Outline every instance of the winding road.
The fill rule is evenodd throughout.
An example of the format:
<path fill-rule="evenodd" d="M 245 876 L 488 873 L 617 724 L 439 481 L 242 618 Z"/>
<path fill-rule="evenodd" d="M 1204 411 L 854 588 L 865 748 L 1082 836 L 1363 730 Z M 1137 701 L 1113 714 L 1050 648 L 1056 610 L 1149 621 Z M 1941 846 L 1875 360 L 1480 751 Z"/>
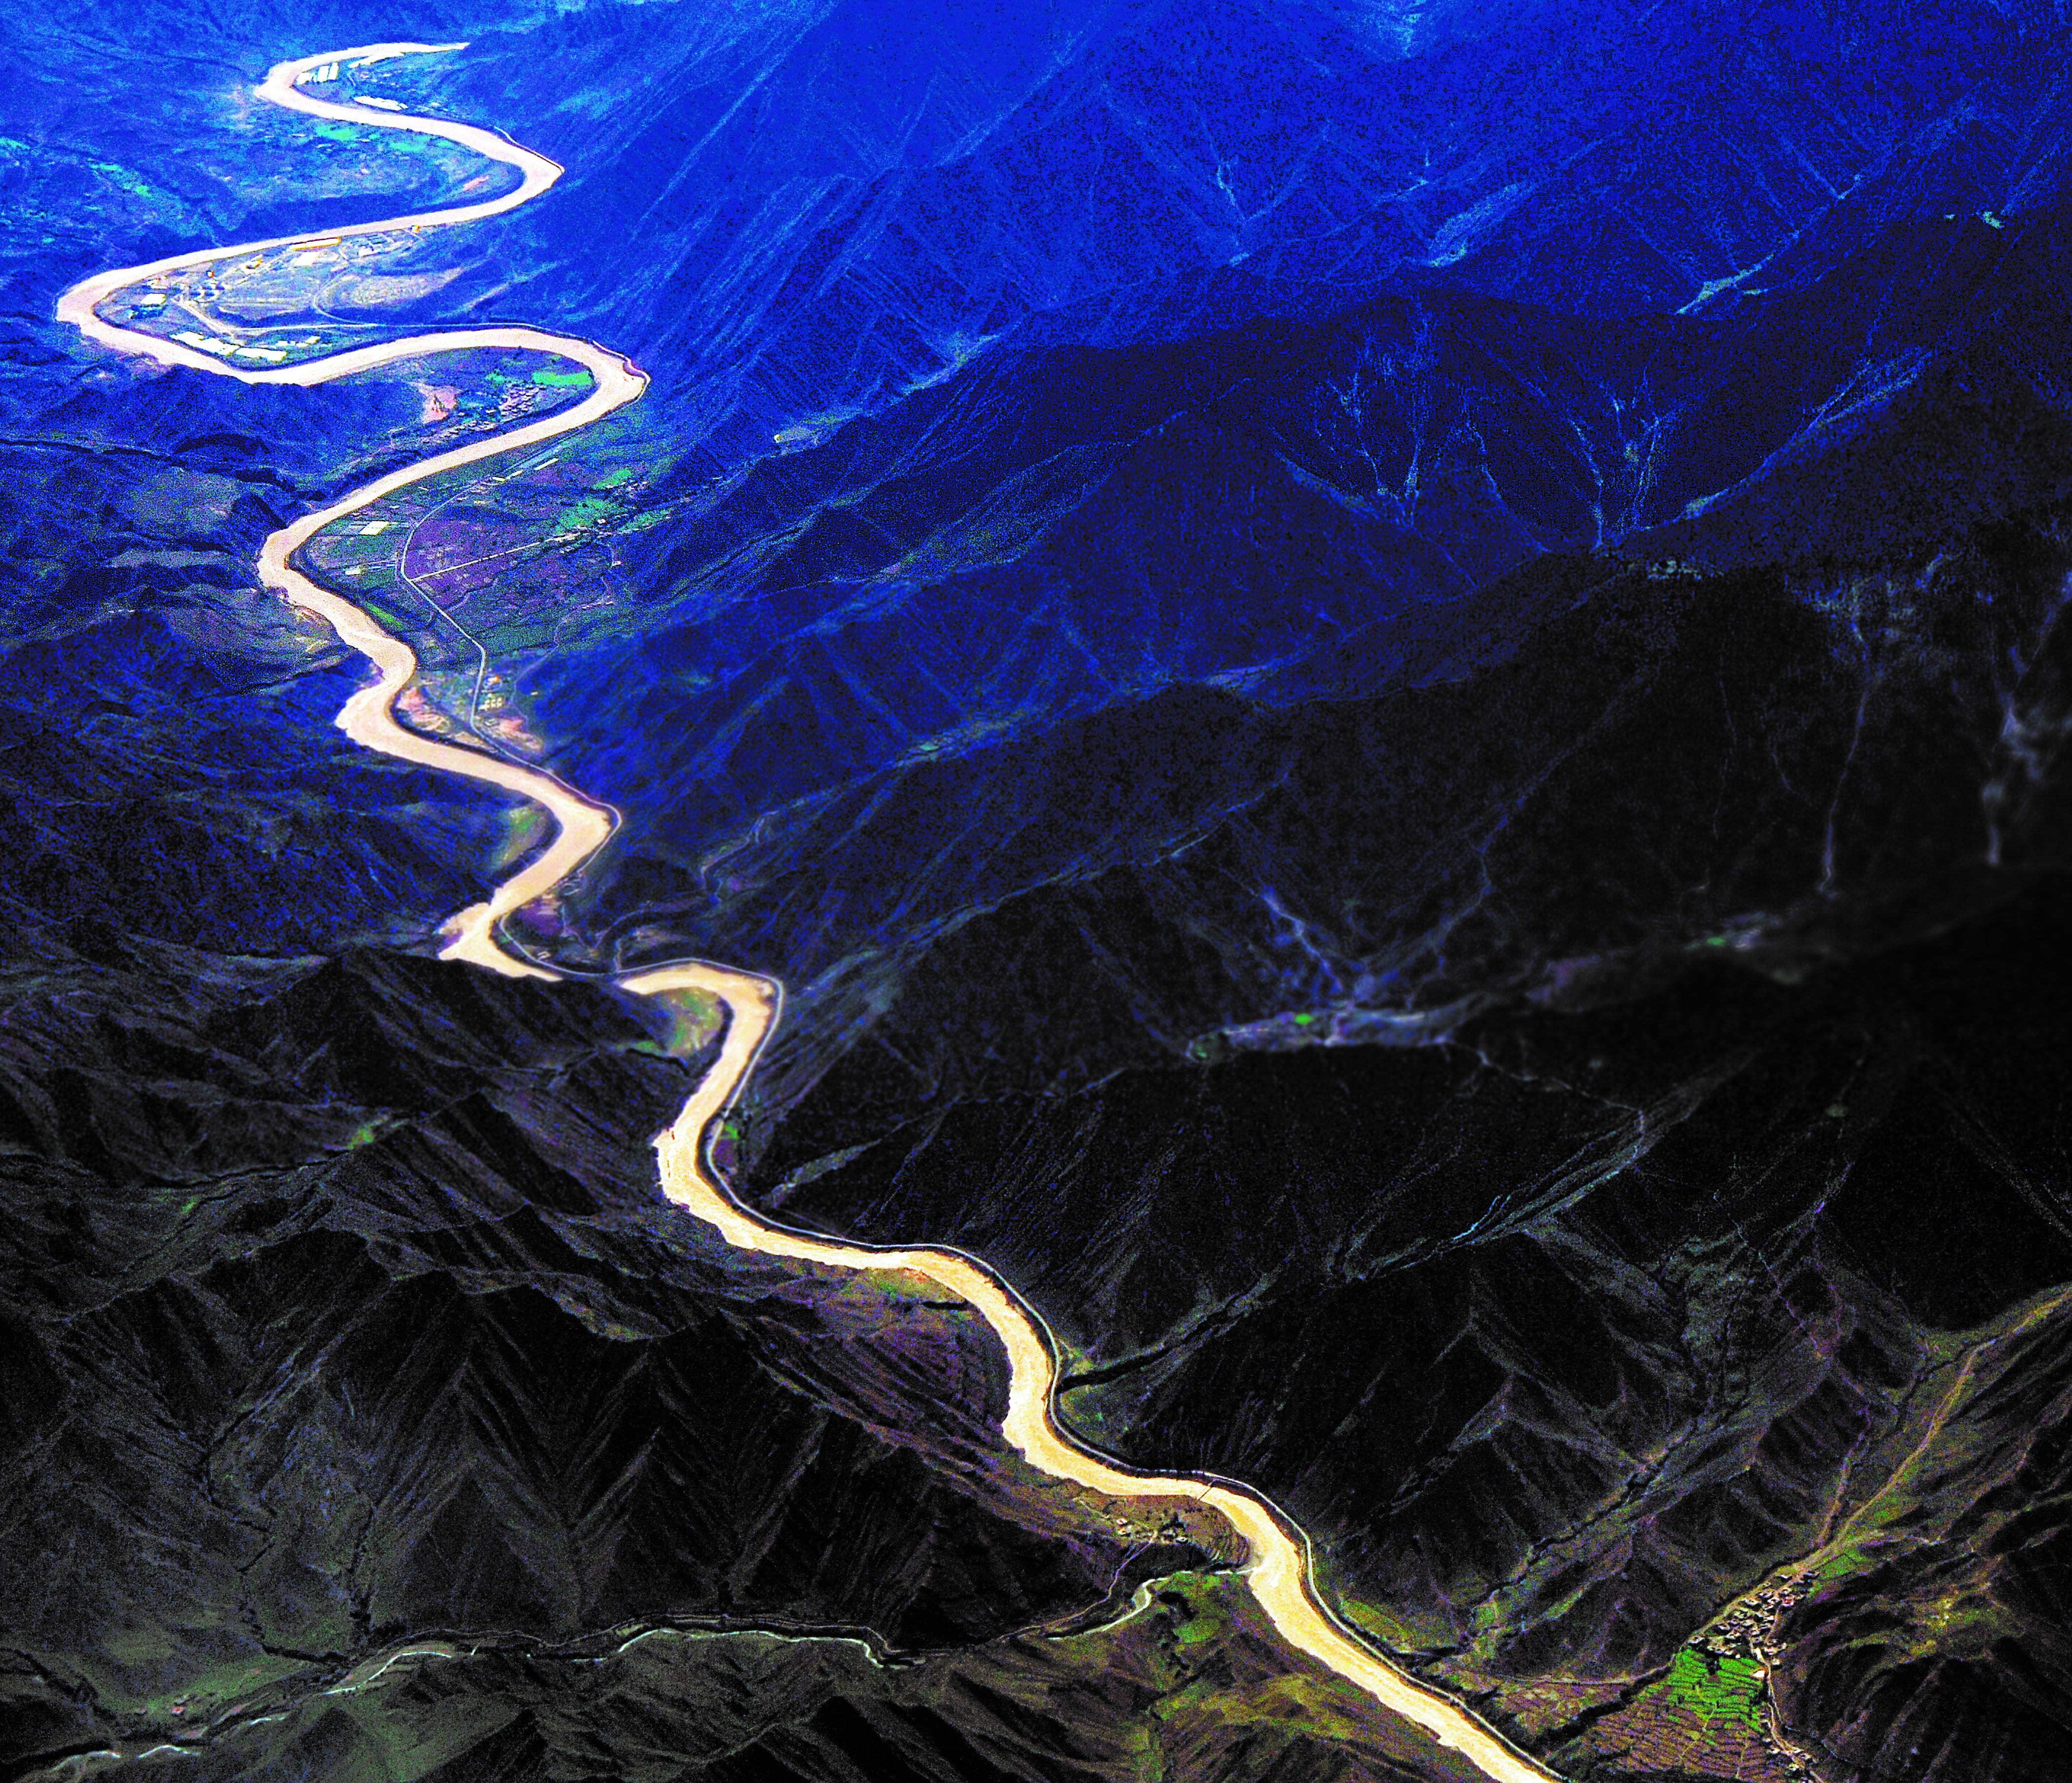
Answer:
<path fill-rule="evenodd" d="M 638 399 L 648 380 L 623 357 L 588 342 L 521 327 L 429 332 L 262 371 L 101 318 L 97 306 L 117 291 L 154 277 L 268 250 L 466 223 L 512 210 L 549 188 L 563 171 L 557 164 L 478 126 L 321 99 L 302 83 L 323 69 L 462 49 L 466 45 L 395 43 L 327 52 L 277 64 L 256 90 L 261 98 L 315 117 L 446 138 L 520 170 L 520 186 L 493 200 L 301 236 L 204 249 L 95 275 L 64 292 L 56 316 L 113 351 L 255 384 L 319 384 L 387 364 L 446 351 L 513 348 L 556 355 L 584 366 L 595 382 L 585 400 L 541 419 L 398 470 L 269 536 L 258 558 L 260 578 L 297 609 L 319 617 L 376 669 L 376 680 L 347 700 L 335 722 L 357 742 L 390 756 L 495 786 L 544 807 L 557 826 L 549 845 L 483 902 L 449 920 L 442 953 L 508 976 L 557 976 L 508 951 L 497 939 L 500 919 L 559 885 L 609 840 L 615 813 L 541 770 L 415 733 L 396 721 L 392 704 L 417 672 L 414 652 L 362 610 L 292 567 L 295 551 L 325 527 L 400 490 L 462 466 L 574 432 Z M 639 995 L 691 989 L 716 997 L 730 1012 L 722 1056 L 656 1144 L 664 1193 L 743 1250 L 837 1269 L 894 1269 L 922 1278 L 974 1308 L 1005 1345 L 1012 1374 L 1003 1437 L 1037 1469 L 1101 1494 L 1202 1507 L 1221 1514 L 1247 1544 L 1246 1578 L 1281 1637 L 1466 1758 L 1497 1783 L 1548 1783 L 1556 1777 L 1459 1703 L 1400 1672 L 1321 1600 L 1307 1535 L 1258 1491 L 1217 1476 L 1145 1473 L 1100 1454 L 1056 1422 L 1057 1346 L 1039 1316 L 981 1260 L 948 1248 L 902 1248 L 839 1242 L 778 1224 L 738 1202 L 720 1179 L 707 1147 L 714 1122 L 737 1098 L 782 1013 L 782 988 L 774 980 L 708 963 L 685 962 L 627 977 L 622 988 Z"/>

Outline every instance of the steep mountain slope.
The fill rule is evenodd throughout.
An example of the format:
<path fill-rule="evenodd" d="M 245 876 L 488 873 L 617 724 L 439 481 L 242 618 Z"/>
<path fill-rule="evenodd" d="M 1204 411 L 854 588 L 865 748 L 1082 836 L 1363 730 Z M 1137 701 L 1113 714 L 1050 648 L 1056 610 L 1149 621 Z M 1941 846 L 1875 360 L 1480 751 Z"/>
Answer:
<path fill-rule="evenodd" d="M 2048 9 L 1969 9 L 1925 27 L 1902 8 L 1725 12 L 1712 5 L 1383 8 L 1157 0 L 1017 14 L 921 13 L 892 31 L 866 7 L 837 6 L 660 23 L 643 9 L 589 9 L 561 27 L 557 64 L 583 95 L 542 146 L 580 171 L 564 203 L 600 206 L 629 247 L 659 231 L 668 249 L 569 269 L 553 296 L 582 312 L 608 300 L 667 362 L 700 365 L 700 421 L 726 424 L 724 457 L 788 425 L 872 408 L 1028 315 L 1109 295 L 1235 262 L 1260 281 L 1344 293 L 1408 265 L 1474 264 L 1484 287 L 1600 314 L 1671 309 L 1786 247 L 1853 184 L 1918 162 L 1924 137 L 1966 137 L 1965 209 L 2005 203 L 2049 152 L 2038 124 L 2060 90 Z M 486 43 L 477 92 L 509 91 L 510 73 Z M 519 227 L 562 240 L 552 211 Z M 1723 39 L 1741 64 L 1720 79 Z"/>
<path fill-rule="evenodd" d="M 1803 604 L 1843 681 L 1856 681 L 1885 651 L 1842 587 L 1868 564 L 1918 577 L 1942 544 L 2066 494 L 2062 212 L 2000 230 L 1974 219 L 1906 226 L 1730 318 L 1600 324 L 1441 292 L 1382 298 L 1320 323 L 1266 323 L 1155 348 L 1001 347 L 950 382 L 711 489 L 657 479 L 666 518 L 624 538 L 625 577 L 642 594 L 631 639 L 599 633 L 523 669 L 516 684 L 568 742 L 565 771 L 613 797 L 631 820 L 590 906 L 629 931 L 658 918 L 792 980 L 813 980 L 851 949 L 882 949 L 1037 881 L 1101 870 L 1110 857 L 1057 840 L 945 905 L 900 869 L 906 916 L 824 910 L 819 887 L 849 885 L 851 813 L 868 810 L 874 858 L 932 860 L 947 836 L 933 811 L 908 834 L 889 788 L 987 779 L 998 764 L 1111 750 L 1133 721 L 1084 729 L 1084 714 L 1191 682 L 1219 690 L 1190 709 L 1208 713 L 1468 677 L 1519 649 L 1543 651 L 1550 678 L 1577 629 L 1527 642 L 1593 574 L 1508 575 L 1544 553 L 1613 553 L 1672 579 L 1634 600 L 1679 603 L 1685 571 L 1780 565 Z M 1253 796 L 1259 756 L 1234 742 L 1227 766 L 1199 748 L 1196 807 L 1230 811 Z M 812 909 L 812 953 L 735 910 L 775 879 Z M 1137 860 L 1192 832 L 1186 819 L 1127 844 Z M 1020 811 L 1048 770 L 1014 766 Z M 1975 700 L 1998 700 L 1984 658 Z"/>
<path fill-rule="evenodd" d="M 1256 1477 L 1333 1540 L 1330 1576 L 1350 1602 L 1383 1605 L 1389 1637 L 1453 1680 L 1487 1684 L 1525 1728 L 1569 1757 L 1617 1751 L 1616 1728 L 1544 1710 L 1639 1697 L 1690 1637 L 1778 1571 L 1806 1583 L 1782 1630 L 1784 1724 L 1868 1774 L 2045 1776 L 2072 1719 L 2053 1584 L 2063 1536 L 2062 1370 L 2072 1225 L 2056 1158 L 2055 1111 L 2067 1062 L 2052 987 L 2063 964 L 2064 881 L 2057 877 L 1939 939 L 1786 984 L 1706 963 L 1656 992 L 1577 1013 L 1485 1016 L 1440 1050 L 1312 1047 L 1202 1066 L 1131 1070 L 1067 1094 L 939 1096 L 900 1128 L 865 1137 L 855 1084 L 816 1099 L 782 1127 L 762 1173 L 783 1214 L 891 1240 L 945 1233 L 1005 1263 L 1075 1346 L 1065 1404 L 1080 1425 L 1124 1454 Z M 820 1152 L 816 1120 L 850 1142 Z"/>
<path fill-rule="evenodd" d="M 903 1647 L 960 1645 L 1103 1601 L 1119 1575 L 1122 1544 L 1000 1456 L 992 1429 L 1005 1371 L 985 1328 L 900 1290 L 749 1267 L 656 1204 L 646 1136 L 668 1120 L 701 1064 L 712 1013 L 687 1008 L 672 1046 L 602 992 L 495 980 L 469 969 L 384 954 L 266 962 L 211 958 L 97 926 L 10 963 L 5 1094 L 7 1363 L 5 1762 L 24 1775 L 88 1747 L 134 1751 L 335 1686 L 356 1665 L 427 1638 L 551 1641 L 698 1616 L 872 1632 Z"/>
<path fill-rule="evenodd" d="M 424 368 L 317 392 L 235 389 L 83 351 L 51 307 L 83 269 L 496 190 L 466 158 L 286 122 L 244 95 L 274 56 L 387 34 L 475 39 L 467 55 L 376 71 L 368 97 L 499 122 L 568 165 L 548 199 L 462 237 L 397 240 L 283 310 L 351 341 L 434 324 L 549 321 L 629 351 L 655 380 L 638 410 L 394 532 L 430 721 L 475 722 L 626 812 L 614 850 L 528 929 L 578 971 L 700 951 L 783 976 L 788 1015 L 723 1148 L 765 1206 L 847 1233 L 968 1243 L 1035 1298 L 1067 1345 L 1068 1416 L 1126 1456 L 1252 1477 L 1301 1514 L 1344 1612 L 1572 1775 L 2049 1783 L 2066 1748 L 2063 1029 L 2069 438 L 2064 20 L 2049 6 L 1371 5 L 1112 0 L 1034 9 L 409 5 L 55 6 L 0 23 L 10 134 L 2 142 L 0 811 L 10 939 L 0 977 L 0 1173 L 10 1207 L 0 1397 L 0 1771 L 69 1777 L 117 1757 L 227 1777 L 1458 1778 L 1459 1767 L 1265 1638 L 1226 1563 L 1029 1477 L 994 1438 L 1001 1365 L 966 1314 L 899 1281 L 778 1271 L 663 1213 L 646 1144 L 708 1056 L 713 1017 L 432 964 L 433 925 L 539 841 L 522 814 L 352 750 L 329 721 L 356 678 L 330 639 L 261 600 L 249 564 L 266 531 L 538 393 L 521 368 L 478 413 Z"/>
<path fill-rule="evenodd" d="M 1913 910 L 1963 906 L 1998 868 L 2062 859 L 2056 763 L 2065 698 L 2062 520 L 2049 516 L 1889 561 L 1701 577 L 1591 558 L 1535 565 L 1511 586 L 1507 610 L 1540 613 L 1504 659 L 1364 699 L 1318 700 L 1280 709 L 1227 690 L 1176 688 L 1026 737 L 910 759 L 767 817 L 707 864 L 697 888 L 623 918 L 631 946 L 689 934 L 704 951 L 758 960 L 791 984 L 796 1018 L 755 1094 L 779 1110 L 853 1043 L 866 1049 L 853 1088 L 866 1126 L 955 1085 L 1035 1086 L 1204 1044 L 1272 1045 L 1320 1021 L 1343 1039 L 1410 1037 L 1496 995 L 1540 994 L 1704 944 L 1789 963 L 1848 950 Z"/>

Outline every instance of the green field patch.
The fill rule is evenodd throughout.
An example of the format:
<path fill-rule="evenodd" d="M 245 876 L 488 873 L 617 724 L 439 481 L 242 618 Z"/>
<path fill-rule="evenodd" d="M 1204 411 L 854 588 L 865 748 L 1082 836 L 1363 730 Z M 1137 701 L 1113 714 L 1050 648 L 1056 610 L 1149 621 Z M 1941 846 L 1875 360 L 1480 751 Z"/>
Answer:
<path fill-rule="evenodd" d="M 117 1689 L 103 1698 L 106 1702 L 159 1721 L 170 1720 L 174 1703 L 182 1704 L 190 1721 L 199 1719 L 224 1703 L 250 1698 L 274 1683 L 306 1670 L 305 1663 L 282 1657 L 261 1655 L 233 1658 L 191 1675 L 177 1686 L 158 1689 L 147 1696 L 132 1699 Z"/>
<path fill-rule="evenodd" d="M 554 642 L 555 626 L 524 622 L 512 622 L 480 635 L 482 643 L 494 656 L 545 648 Z"/>
<path fill-rule="evenodd" d="M 1850 1539 L 1819 1564 L 1812 1576 L 1823 1584 L 1857 1571 L 1867 1571 L 1877 1561 L 1873 1548 L 1877 1539 L 1858 1536 Z"/>
<path fill-rule="evenodd" d="M 942 1297 L 945 1292 L 939 1284 L 911 1270 L 872 1267 L 857 1272 L 862 1284 L 888 1299 L 927 1300 Z"/>
<path fill-rule="evenodd" d="M 1348 1705 L 1340 1690 L 1330 1680 L 1293 1673 L 1250 1689 L 1233 1689 L 1203 1678 L 1192 1682 L 1157 1707 L 1160 1719 L 1170 1722 L 1193 1716 L 1210 1718 L 1231 1727 L 1290 1726 L 1311 1738 L 1344 1739 L 1357 1737 L 1361 1730 L 1346 1711 Z"/>
<path fill-rule="evenodd" d="M 103 1643 L 105 1652 L 119 1664 L 125 1667 L 134 1667 L 170 1659 L 175 1649 L 171 1634 L 159 1625 L 146 1623 L 120 1629 L 107 1636 Z"/>
<path fill-rule="evenodd" d="M 1352 1598 L 1341 1597 L 1338 1604 L 1341 1615 L 1355 1627 L 1379 1640 L 1386 1646 L 1400 1652 L 1444 1643 L 1447 1630 L 1435 1621 L 1432 1626 L 1420 1629 L 1383 1606 Z"/>
<path fill-rule="evenodd" d="M 621 511 L 618 503 L 609 497 L 591 494 L 560 511 L 551 523 L 557 532 L 597 525 L 617 516 Z"/>
<path fill-rule="evenodd" d="M 1717 1720 L 1741 1725 L 1758 1732 L 1762 1732 L 1764 1686 L 1760 1666 L 1753 1658 L 1715 1654 L 1687 1646 L 1678 1652 L 1662 1687 L 1678 1705 L 1691 1712 L 1707 1728 Z"/>
<path fill-rule="evenodd" d="M 666 1050 L 674 1057 L 689 1058 L 718 1034 L 726 1022 L 725 1008 L 717 997 L 709 992 L 693 988 L 684 988 L 658 993 L 652 1003 L 669 1016 L 671 1026 L 664 1042 Z"/>
<path fill-rule="evenodd" d="M 1157 1602 L 1169 1621 L 1175 1642 L 1182 1648 L 1199 1645 L 1223 1638 L 1230 1633 L 1232 1616 L 1227 1599 L 1228 1581 L 1221 1576 L 1188 1571 L 1173 1574 L 1159 1583 Z"/>
<path fill-rule="evenodd" d="M 487 864 L 490 871 L 500 873 L 514 865 L 549 839 L 557 829 L 553 820 L 543 808 L 528 803 L 512 808 L 503 820 L 500 842 Z"/>
<path fill-rule="evenodd" d="M 313 126 L 315 134 L 329 140 L 351 144 L 356 144 L 366 140 L 366 133 L 354 126 L 323 121 Z"/>
<path fill-rule="evenodd" d="M 156 195 L 153 188 L 140 177 L 120 164 L 104 162 L 89 162 L 92 169 L 125 191 L 136 196 L 150 199 Z"/>
<path fill-rule="evenodd" d="M 531 381 L 537 385 L 561 388 L 581 388 L 589 387 L 593 380 L 588 370 L 580 369 L 572 372 L 562 373 L 541 368 L 531 373 Z"/>

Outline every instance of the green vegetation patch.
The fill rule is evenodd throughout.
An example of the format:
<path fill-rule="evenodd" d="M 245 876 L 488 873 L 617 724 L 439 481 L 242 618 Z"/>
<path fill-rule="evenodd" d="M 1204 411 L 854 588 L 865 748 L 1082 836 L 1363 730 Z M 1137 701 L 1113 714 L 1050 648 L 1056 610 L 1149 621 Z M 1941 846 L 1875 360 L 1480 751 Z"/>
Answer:
<path fill-rule="evenodd" d="M 1183 1571 L 1165 1579 L 1157 1601 L 1169 1617 L 1176 1644 L 1182 1649 L 1223 1638 L 1230 1632 L 1231 1617 L 1227 1598 L 1227 1581 L 1217 1576 Z"/>
<path fill-rule="evenodd" d="M 1195 1679 L 1158 1705 L 1153 1712 L 1169 1723 L 1194 1718 L 1215 1720 L 1229 1728 L 1276 1728 L 1314 1738 L 1346 1740 L 1358 1737 L 1361 1728 L 1346 1712 L 1348 1705 L 1340 1687 L 1330 1680 L 1292 1673 L 1259 1686 L 1231 1688 L 1207 1677 Z"/>
<path fill-rule="evenodd" d="M 1338 1600 L 1339 1612 L 1356 1627 L 1380 1641 L 1383 1645 L 1399 1652 L 1445 1644 L 1451 1638 L 1452 1630 L 1440 1619 L 1433 1616 L 1425 1626 L 1417 1626 L 1384 1606 L 1342 1596 Z"/>
<path fill-rule="evenodd" d="M 490 871 L 500 873 L 512 867 L 550 838 L 556 830 L 553 818 L 541 807 L 529 803 L 511 808 L 503 820 L 500 844 L 488 863 Z"/>
<path fill-rule="evenodd" d="M 1882 1545 L 1878 1537 L 1875 1534 L 1852 1537 L 1823 1560 L 1814 1572 L 1814 1578 L 1823 1584 L 1856 1572 L 1867 1571 L 1877 1563 L 1878 1556 L 1875 1550 Z"/>
<path fill-rule="evenodd" d="M 664 1042 L 673 1057 L 689 1058 L 718 1035 L 726 1024 L 726 1007 L 714 993 L 697 988 L 681 988 L 660 993 L 652 1001 L 668 1015 L 671 1025 Z"/>
<path fill-rule="evenodd" d="M 310 1775 L 407 1783 L 434 1773 L 511 1722 L 517 1711 L 496 1698 L 442 1697 L 437 1715 L 402 1712 L 398 1700 L 416 1687 L 421 1673 L 449 1661 L 446 1649 L 407 1648 L 355 1678 L 351 1682 L 299 1706 L 264 1733 L 247 1734 L 259 1760 L 250 1775 Z M 315 1773 L 310 1771 L 307 1741 L 323 1754 Z"/>
<path fill-rule="evenodd" d="M 557 512 L 552 523 L 555 531 L 565 531 L 596 525 L 616 517 L 621 511 L 618 503 L 608 497 L 594 494 L 585 497 Z"/>
<path fill-rule="evenodd" d="M 551 388 L 582 388 L 589 387 L 593 381 L 588 370 L 582 369 L 564 374 L 541 368 L 532 372 L 530 380 L 536 384 Z"/>
<path fill-rule="evenodd" d="M 173 1704 L 181 1704 L 191 1721 L 206 1718 L 211 1711 L 228 1703 L 253 1698 L 274 1683 L 306 1670 L 306 1662 L 271 1655 L 227 1655 L 213 1664 L 203 1663 L 192 1670 L 176 1664 L 172 1669 L 182 1675 L 177 1684 L 160 1681 L 142 1691 L 132 1691 L 119 1679 L 90 1666 L 102 1703 L 122 1712 L 140 1714 L 171 1728 L 180 1724 L 173 1716 Z M 125 1650 L 134 1658 L 111 1654 L 121 1666 L 142 1665 L 159 1670 L 165 1660 L 152 1642 L 148 1648 L 139 1645 L 136 1630 Z M 203 1634 L 204 1630 L 183 1630 L 191 1639 Z"/>
<path fill-rule="evenodd" d="M 944 1290 L 932 1280 L 912 1271 L 882 1267 L 870 1267 L 858 1272 L 862 1283 L 886 1299 L 935 1300 L 943 1297 Z"/>
<path fill-rule="evenodd" d="M 1760 1732 L 1763 1725 L 1762 1703 L 1765 1688 L 1759 1665 L 1753 1658 L 1716 1654 L 1688 1646 L 1678 1651 L 1663 1687 L 1677 1704 L 1689 1711 L 1707 1727 L 1720 1719 Z"/>
<path fill-rule="evenodd" d="M 105 162 L 93 162 L 89 164 L 94 171 L 100 174 L 124 191 L 140 198 L 150 199 L 156 195 L 154 188 L 134 172 L 117 163 Z"/>

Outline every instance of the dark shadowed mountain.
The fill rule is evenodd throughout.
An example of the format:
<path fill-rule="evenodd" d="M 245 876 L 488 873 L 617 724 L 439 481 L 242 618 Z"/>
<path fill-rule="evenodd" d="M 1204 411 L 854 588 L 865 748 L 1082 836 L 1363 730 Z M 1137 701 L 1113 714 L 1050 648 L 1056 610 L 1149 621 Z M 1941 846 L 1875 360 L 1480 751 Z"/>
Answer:
<path fill-rule="evenodd" d="M 1628 1783 L 2057 1783 L 2068 1750 L 2066 980 L 2072 399 L 2066 22 L 2056 6 L 1085 0 L 1069 6 L 306 4 L 64 1 L 0 20 L 0 1776 L 771 1783 L 1467 1783 L 1481 1774 L 1277 1638 L 1227 1549 L 1065 1489 L 1001 1444 L 1005 1362 L 968 1309 L 894 1273 L 853 1275 L 745 1255 L 658 1200 L 649 1143 L 714 1057 L 718 1011 L 616 994 L 614 972 L 694 953 L 781 977 L 785 1018 L 721 1146 L 746 1200 L 784 1219 L 871 1241 L 958 1243 L 997 1265 L 1057 1335 L 1063 1421 L 1127 1461 L 1249 1479 L 1300 1518 L 1330 1606 L 1565 1777 Z M 211 324 L 347 344 L 505 322 L 593 338 L 649 374 L 636 407 L 391 509 L 304 560 L 419 651 L 409 721 L 546 765 L 623 815 L 608 849 L 512 932 L 585 983 L 509 981 L 434 959 L 438 927 L 541 844 L 527 811 L 354 747 L 331 723 L 363 665 L 257 584 L 267 533 L 430 453 L 577 399 L 587 373 L 465 355 L 300 390 L 155 369 L 84 344 L 54 305 L 88 271 L 499 193 L 511 180 L 452 146 L 253 103 L 274 60 L 393 36 L 469 47 L 346 72 L 335 93 L 500 126 L 567 170 L 538 202 L 467 229 L 401 233 L 293 282 L 196 286 Z"/>

